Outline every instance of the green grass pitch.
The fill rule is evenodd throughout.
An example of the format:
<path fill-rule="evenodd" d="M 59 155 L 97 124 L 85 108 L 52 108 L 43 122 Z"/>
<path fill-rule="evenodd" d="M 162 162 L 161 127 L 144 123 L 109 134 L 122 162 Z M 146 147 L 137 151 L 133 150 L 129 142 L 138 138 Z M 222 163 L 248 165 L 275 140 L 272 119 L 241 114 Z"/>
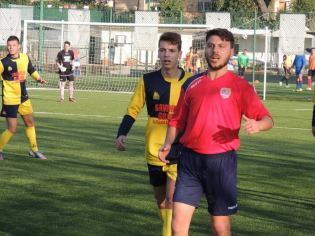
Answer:
<path fill-rule="evenodd" d="M 16 134 L 5 149 L 6 160 L 0 163 L 0 236 L 22 236 L 46 235 L 61 236 L 95 236 L 102 235 L 117 236 L 134 235 L 153 236 L 160 235 L 161 227 L 151 187 L 148 183 L 147 168 L 144 159 L 144 132 L 146 115 L 143 111 L 129 134 L 127 152 L 116 152 L 114 143 L 117 129 L 130 98 L 129 94 L 110 93 L 76 92 L 78 103 L 57 103 L 58 91 L 30 90 L 30 95 L 35 113 L 39 146 L 49 158 L 46 162 L 33 159 L 27 157 L 28 147 L 21 118 Z M 314 186 L 315 172 L 315 156 L 314 141 L 310 129 L 311 124 L 312 104 L 309 100 L 310 93 L 297 93 L 281 88 L 286 93 L 300 99 L 268 100 L 264 103 L 274 116 L 275 126 L 271 131 L 250 136 L 241 133 L 241 148 L 239 152 L 238 181 L 238 195 L 239 211 L 233 218 L 233 235 L 248 236 L 304 236 L 315 235 L 315 190 Z M 209 219 L 204 199 L 201 206 L 196 212 L 192 222 L 190 235 L 195 236 L 210 235 Z M 1 131 L 5 128 L 5 119 L 0 124 Z"/>

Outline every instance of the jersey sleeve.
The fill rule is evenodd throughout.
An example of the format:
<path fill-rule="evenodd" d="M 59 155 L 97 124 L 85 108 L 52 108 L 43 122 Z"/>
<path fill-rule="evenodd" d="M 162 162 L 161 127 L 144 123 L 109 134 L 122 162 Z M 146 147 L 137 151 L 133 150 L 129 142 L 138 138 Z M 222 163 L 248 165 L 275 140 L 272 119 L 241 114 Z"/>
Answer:
<path fill-rule="evenodd" d="M 244 114 L 251 119 L 260 120 L 265 116 L 269 116 L 272 119 L 271 115 L 265 107 L 257 95 L 254 89 L 251 85 L 247 84 L 243 90 L 242 95 L 243 93 L 242 100 L 242 113 Z"/>
<path fill-rule="evenodd" d="M 4 68 L 2 63 L 0 60 L 0 80 L 3 80 L 2 75 L 3 71 L 4 73 Z"/>
<path fill-rule="evenodd" d="M 137 85 L 133 95 L 130 101 L 127 109 L 127 113 L 123 118 L 121 123 L 118 129 L 117 138 L 122 135 L 126 136 L 129 132 L 138 115 L 143 107 L 145 103 L 145 91 L 143 78 L 141 79 L 140 79 Z"/>
<path fill-rule="evenodd" d="M 40 79 L 40 75 L 39 74 L 34 67 L 30 59 L 29 58 L 28 56 L 28 68 L 27 66 L 28 70 L 27 68 L 29 74 L 31 75 L 32 79 L 36 80 Z"/>
<path fill-rule="evenodd" d="M 172 117 L 169 121 L 168 125 L 171 127 L 175 127 L 180 131 L 184 131 L 187 117 L 188 112 L 188 108 L 186 103 L 185 100 L 185 93 L 183 87 L 181 90 L 179 99 L 174 111 L 174 115 Z"/>
<path fill-rule="evenodd" d="M 138 115 L 144 106 L 145 104 L 145 89 L 144 82 L 143 78 L 141 78 L 138 83 L 135 90 L 133 95 L 129 103 L 127 110 L 127 115 L 131 116 L 132 118 L 136 119 Z"/>
<path fill-rule="evenodd" d="M 59 52 L 58 52 L 56 60 L 57 63 L 62 64 L 62 55 L 61 51 Z"/>

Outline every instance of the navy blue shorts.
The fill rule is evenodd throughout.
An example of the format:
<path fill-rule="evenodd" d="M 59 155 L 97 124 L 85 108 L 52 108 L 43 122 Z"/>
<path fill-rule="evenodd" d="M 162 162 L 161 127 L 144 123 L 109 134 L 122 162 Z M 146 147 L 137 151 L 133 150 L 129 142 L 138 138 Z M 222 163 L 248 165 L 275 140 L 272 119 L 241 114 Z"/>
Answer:
<path fill-rule="evenodd" d="M 226 152 L 226 153 L 208 155 L 200 154 L 188 149 L 184 149 L 178 163 L 178 173 L 173 201 L 187 204 L 197 208 L 199 206 L 202 195 L 205 194 L 208 204 L 208 210 L 211 215 L 216 216 L 225 216 L 235 214 L 237 210 L 237 155 L 235 151 Z"/>
<path fill-rule="evenodd" d="M 161 166 L 157 166 L 148 164 L 149 175 L 150 179 L 150 184 L 155 187 L 162 186 L 166 185 L 167 180 L 167 176 L 166 172 L 163 172 L 163 167 Z"/>

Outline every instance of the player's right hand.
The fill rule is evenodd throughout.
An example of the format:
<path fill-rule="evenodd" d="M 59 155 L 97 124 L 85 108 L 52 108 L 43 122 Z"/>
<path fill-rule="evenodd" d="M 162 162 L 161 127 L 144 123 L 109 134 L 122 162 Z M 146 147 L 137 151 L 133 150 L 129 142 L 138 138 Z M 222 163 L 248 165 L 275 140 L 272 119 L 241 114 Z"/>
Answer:
<path fill-rule="evenodd" d="M 172 146 L 168 144 L 164 144 L 159 150 L 158 155 L 159 159 L 163 162 L 165 163 L 169 163 L 168 159 L 167 161 L 166 158 L 167 156 L 170 151 L 171 147 Z"/>
<path fill-rule="evenodd" d="M 125 151 L 126 149 L 126 138 L 128 138 L 124 135 L 120 135 L 116 140 L 116 147 L 118 151 Z"/>

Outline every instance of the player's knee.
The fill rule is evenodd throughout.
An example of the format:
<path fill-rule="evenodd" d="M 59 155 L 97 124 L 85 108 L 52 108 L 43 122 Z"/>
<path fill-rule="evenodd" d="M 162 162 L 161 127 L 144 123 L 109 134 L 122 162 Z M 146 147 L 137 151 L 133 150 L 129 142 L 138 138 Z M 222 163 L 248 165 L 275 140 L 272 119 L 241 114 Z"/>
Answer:
<path fill-rule="evenodd" d="M 15 126 L 12 126 L 8 127 L 8 129 L 12 134 L 16 133 L 17 129 L 17 127 Z"/>
<path fill-rule="evenodd" d="M 175 236 L 188 235 L 188 227 L 182 224 L 175 219 L 173 217 L 172 224 L 172 235 Z"/>
<path fill-rule="evenodd" d="M 213 222 L 212 228 L 213 234 L 213 235 L 220 236 L 227 236 L 231 235 L 230 228 L 229 224 L 227 224 L 219 222 Z"/>

